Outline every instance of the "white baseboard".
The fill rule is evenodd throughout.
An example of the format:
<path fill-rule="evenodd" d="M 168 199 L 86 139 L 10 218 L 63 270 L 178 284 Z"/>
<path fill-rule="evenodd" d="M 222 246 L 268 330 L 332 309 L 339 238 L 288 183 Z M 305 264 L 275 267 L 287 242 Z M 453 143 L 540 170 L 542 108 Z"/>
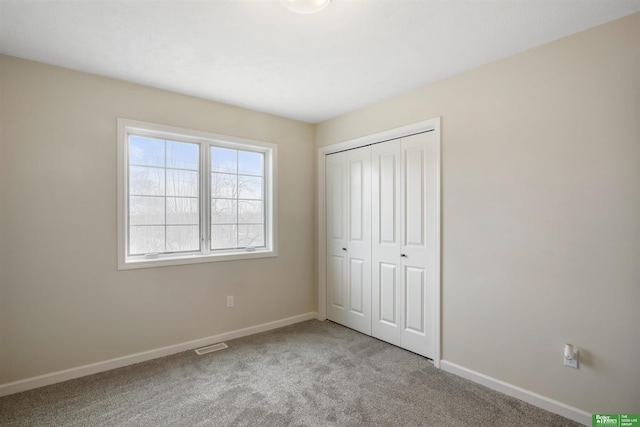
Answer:
<path fill-rule="evenodd" d="M 522 388 L 491 377 L 445 360 L 441 360 L 440 365 L 441 369 L 485 386 L 492 389 L 562 416 L 590 427 L 592 423 L 592 414 Z"/>
<path fill-rule="evenodd" d="M 0 385 L 0 397 L 81 377 L 170 355 L 212 344 L 247 336 L 275 329 L 313 319 L 317 319 L 319 313 L 313 312 L 304 314 L 220 334 L 182 343 L 99 362 L 16 381 Z"/>

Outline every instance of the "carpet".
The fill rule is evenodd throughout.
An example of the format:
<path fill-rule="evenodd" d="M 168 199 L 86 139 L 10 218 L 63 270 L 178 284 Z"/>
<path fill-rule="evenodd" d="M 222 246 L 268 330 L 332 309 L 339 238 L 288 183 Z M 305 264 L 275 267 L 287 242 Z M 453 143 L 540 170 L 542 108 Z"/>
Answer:
<path fill-rule="evenodd" d="M 0 426 L 341 426 L 579 426 L 575 422 L 435 368 L 428 359 L 328 321 L 312 320 L 287 327 L 227 342 L 228 349 L 200 356 L 190 351 L 0 398 Z"/>

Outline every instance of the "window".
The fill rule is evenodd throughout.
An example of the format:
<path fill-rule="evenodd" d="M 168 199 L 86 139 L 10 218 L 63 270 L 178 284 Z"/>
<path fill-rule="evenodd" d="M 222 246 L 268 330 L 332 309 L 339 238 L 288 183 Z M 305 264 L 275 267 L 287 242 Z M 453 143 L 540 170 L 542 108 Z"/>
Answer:
<path fill-rule="evenodd" d="M 118 119 L 118 192 L 119 268 L 123 269 L 273 256 L 277 255 L 275 237 L 275 161 L 276 145 L 140 122 Z"/>

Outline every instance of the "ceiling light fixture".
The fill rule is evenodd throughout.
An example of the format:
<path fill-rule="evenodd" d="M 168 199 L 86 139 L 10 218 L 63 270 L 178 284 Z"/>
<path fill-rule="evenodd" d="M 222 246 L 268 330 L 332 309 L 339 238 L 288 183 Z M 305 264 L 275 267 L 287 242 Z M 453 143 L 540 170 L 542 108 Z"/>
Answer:
<path fill-rule="evenodd" d="M 283 5 L 288 9 L 294 12 L 304 14 L 308 14 L 317 12 L 326 7 L 332 0 L 280 0 Z"/>

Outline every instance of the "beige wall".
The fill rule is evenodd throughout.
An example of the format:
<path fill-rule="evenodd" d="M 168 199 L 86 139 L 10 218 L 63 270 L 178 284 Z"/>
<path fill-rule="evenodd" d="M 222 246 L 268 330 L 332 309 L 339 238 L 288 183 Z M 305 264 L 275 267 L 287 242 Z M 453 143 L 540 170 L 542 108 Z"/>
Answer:
<path fill-rule="evenodd" d="M 8 57 L 0 57 L 1 125 L 0 177 L 2 208 L 0 212 L 0 268 L 0 354 L 0 384 L 277 320 L 315 310 L 313 222 L 314 186 L 314 126 L 307 124 L 180 95 Z M 117 271 L 116 236 L 116 120 L 121 117 L 271 142 L 278 144 L 279 257 L 275 258 L 122 271 Z M 226 309 L 226 295 L 235 295 L 235 308 Z"/>
<path fill-rule="evenodd" d="M 640 13 L 426 86 L 323 123 L 317 126 L 317 146 L 323 146 L 434 117 L 442 116 L 443 332 L 443 359 L 589 412 L 637 412 L 640 408 L 640 172 Z M 562 366 L 563 343 L 572 342 L 582 351 L 579 371 Z"/>

